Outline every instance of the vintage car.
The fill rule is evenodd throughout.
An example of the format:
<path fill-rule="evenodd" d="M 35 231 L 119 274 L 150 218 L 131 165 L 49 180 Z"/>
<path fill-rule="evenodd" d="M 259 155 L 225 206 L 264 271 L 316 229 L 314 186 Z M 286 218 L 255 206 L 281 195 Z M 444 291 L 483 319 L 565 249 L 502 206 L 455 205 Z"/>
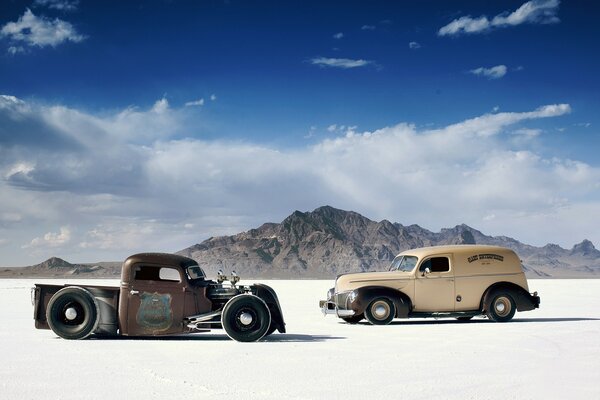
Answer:
<path fill-rule="evenodd" d="M 511 320 L 516 311 L 528 311 L 539 307 L 540 299 L 536 292 L 530 295 L 527 281 L 519 257 L 510 249 L 494 246 L 472 245 L 456 245 L 419 248 L 405 251 L 393 259 L 388 271 L 344 274 L 337 277 L 334 287 L 327 292 L 327 300 L 320 301 L 320 306 L 324 314 L 334 314 L 349 323 L 356 323 L 365 318 L 373 325 L 389 324 L 394 318 L 452 317 L 465 322 L 478 315 L 486 315 L 491 321 L 502 322 Z"/>
<path fill-rule="evenodd" d="M 197 262 L 189 258 L 172 254 L 144 253 L 129 256 L 122 265 L 120 287 L 84 285 L 59 285 L 37 284 L 32 288 L 35 327 L 39 329 L 51 329 L 57 335 L 66 339 L 83 339 L 93 335 L 153 336 L 200 332 L 222 327 L 230 338 L 243 342 L 256 341 L 276 331 L 285 333 L 285 325 L 277 296 L 273 289 L 263 284 L 255 284 L 247 286 L 237 285 L 240 278 L 234 273 L 228 278 L 219 271 L 217 281 L 209 280 Z"/>

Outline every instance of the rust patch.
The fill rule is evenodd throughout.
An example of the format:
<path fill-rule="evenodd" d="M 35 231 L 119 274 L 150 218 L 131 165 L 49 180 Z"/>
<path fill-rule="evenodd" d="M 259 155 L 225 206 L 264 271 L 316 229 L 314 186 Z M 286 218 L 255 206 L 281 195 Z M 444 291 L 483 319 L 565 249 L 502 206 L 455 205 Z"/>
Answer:
<path fill-rule="evenodd" d="M 170 294 L 166 294 L 142 292 L 140 296 L 141 302 L 136 318 L 138 325 L 143 328 L 155 332 L 166 331 L 171 327 L 173 318 L 171 303 L 172 298 Z"/>

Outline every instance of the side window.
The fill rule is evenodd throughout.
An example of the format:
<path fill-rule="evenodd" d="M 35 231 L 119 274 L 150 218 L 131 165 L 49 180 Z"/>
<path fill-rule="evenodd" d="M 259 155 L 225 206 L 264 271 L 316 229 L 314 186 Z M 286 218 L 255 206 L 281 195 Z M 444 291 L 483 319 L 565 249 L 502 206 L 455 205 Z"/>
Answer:
<path fill-rule="evenodd" d="M 166 267 L 150 266 L 146 266 L 142 265 L 136 267 L 134 280 L 151 281 L 176 282 L 180 282 L 181 280 L 180 274 L 178 270 L 173 268 Z"/>
<path fill-rule="evenodd" d="M 421 272 L 425 271 L 426 268 L 429 268 L 431 272 L 448 272 L 450 269 L 449 261 L 447 257 L 432 257 L 423 262 L 418 270 Z"/>

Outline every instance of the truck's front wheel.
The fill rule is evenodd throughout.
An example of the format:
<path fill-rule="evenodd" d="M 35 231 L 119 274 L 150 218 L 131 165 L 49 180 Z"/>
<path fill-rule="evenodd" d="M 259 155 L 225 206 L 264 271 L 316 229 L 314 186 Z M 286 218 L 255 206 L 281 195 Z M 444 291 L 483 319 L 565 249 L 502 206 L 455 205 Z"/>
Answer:
<path fill-rule="evenodd" d="M 259 341 L 267 332 L 271 324 L 271 315 L 267 306 L 263 300 L 256 296 L 248 294 L 243 294 L 234 297 L 226 303 L 222 313 L 222 325 L 229 337 L 237 341 L 246 342 Z"/>
<path fill-rule="evenodd" d="M 65 339 L 83 339 L 91 335 L 97 328 L 99 320 L 98 306 L 94 297 L 89 291 L 79 287 L 67 287 L 60 290 L 52 296 L 48 304 L 46 315 L 47 321 L 49 326 L 56 335 Z"/>

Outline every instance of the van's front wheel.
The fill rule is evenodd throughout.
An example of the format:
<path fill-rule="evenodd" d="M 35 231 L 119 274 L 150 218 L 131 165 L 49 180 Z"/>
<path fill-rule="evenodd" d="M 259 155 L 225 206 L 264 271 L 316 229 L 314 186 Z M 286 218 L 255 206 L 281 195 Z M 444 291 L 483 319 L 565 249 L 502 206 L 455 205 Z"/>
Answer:
<path fill-rule="evenodd" d="M 396 310 L 393 302 L 387 298 L 383 297 L 375 299 L 369 304 L 364 313 L 365 317 L 371 324 L 376 325 L 387 325 L 392 321 L 396 314 Z"/>
<path fill-rule="evenodd" d="M 492 296 L 491 300 L 487 306 L 486 314 L 489 319 L 495 322 L 505 322 L 510 321 L 513 317 L 516 311 L 516 307 L 515 302 L 512 297 L 508 292 L 498 292 Z"/>

